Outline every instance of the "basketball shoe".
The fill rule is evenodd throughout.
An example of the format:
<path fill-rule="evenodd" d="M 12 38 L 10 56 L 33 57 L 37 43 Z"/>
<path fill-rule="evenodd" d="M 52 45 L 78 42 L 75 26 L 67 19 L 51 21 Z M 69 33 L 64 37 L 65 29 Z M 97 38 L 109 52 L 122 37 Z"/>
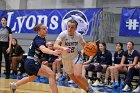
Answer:
<path fill-rule="evenodd" d="M 16 84 L 14 82 L 10 82 L 10 89 L 11 93 L 15 93 L 16 89 Z"/>

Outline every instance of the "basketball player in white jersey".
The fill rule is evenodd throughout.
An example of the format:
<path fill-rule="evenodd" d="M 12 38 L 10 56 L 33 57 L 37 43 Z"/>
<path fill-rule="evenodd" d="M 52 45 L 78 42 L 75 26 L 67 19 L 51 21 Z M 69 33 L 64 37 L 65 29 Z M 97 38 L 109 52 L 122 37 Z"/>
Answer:
<path fill-rule="evenodd" d="M 84 48 L 85 42 L 81 34 L 76 31 L 78 23 L 74 20 L 69 20 L 67 24 L 68 28 L 68 30 L 62 31 L 57 38 L 55 42 L 54 47 L 57 49 L 59 49 L 63 51 L 61 57 L 62 55 L 62 60 L 64 69 L 67 74 L 69 75 L 70 79 L 74 81 L 78 86 L 86 91 L 88 92 L 86 93 L 93 93 L 93 88 L 89 85 L 87 81 L 82 75 L 82 65 L 83 61 L 81 57 L 81 55 L 82 54 L 78 53 L 78 46 L 79 42 Z"/>

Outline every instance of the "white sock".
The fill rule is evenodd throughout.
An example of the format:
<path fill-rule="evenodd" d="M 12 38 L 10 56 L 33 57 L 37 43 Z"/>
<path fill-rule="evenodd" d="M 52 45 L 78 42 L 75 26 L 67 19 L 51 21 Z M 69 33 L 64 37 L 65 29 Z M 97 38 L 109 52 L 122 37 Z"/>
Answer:
<path fill-rule="evenodd" d="M 118 83 L 118 81 L 114 81 L 117 83 Z"/>
<path fill-rule="evenodd" d="M 115 81 L 111 80 L 111 84 L 112 83 Z"/>
<path fill-rule="evenodd" d="M 108 83 L 108 80 L 105 79 L 104 82 L 107 83 Z"/>

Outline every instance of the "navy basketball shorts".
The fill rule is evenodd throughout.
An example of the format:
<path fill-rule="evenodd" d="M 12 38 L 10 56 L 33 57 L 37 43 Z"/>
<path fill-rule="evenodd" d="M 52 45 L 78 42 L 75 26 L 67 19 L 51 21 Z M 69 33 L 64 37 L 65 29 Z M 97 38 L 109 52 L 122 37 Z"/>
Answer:
<path fill-rule="evenodd" d="M 41 67 L 41 66 L 40 62 L 36 61 L 33 59 L 29 59 L 27 58 L 24 63 L 24 67 L 27 74 L 30 76 L 34 75 L 37 76 L 38 72 Z"/>

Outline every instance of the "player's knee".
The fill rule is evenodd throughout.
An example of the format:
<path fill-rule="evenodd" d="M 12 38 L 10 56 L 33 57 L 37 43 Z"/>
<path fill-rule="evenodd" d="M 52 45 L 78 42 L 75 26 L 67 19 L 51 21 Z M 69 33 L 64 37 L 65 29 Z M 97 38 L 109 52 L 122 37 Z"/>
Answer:
<path fill-rule="evenodd" d="M 14 61 L 17 60 L 17 57 L 12 57 L 13 62 Z"/>
<path fill-rule="evenodd" d="M 107 67 L 111 70 L 113 70 L 115 68 L 113 67 Z"/>
<path fill-rule="evenodd" d="M 124 68 L 121 66 L 118 66 L 114 67 L 114 69 L 118 70 Z"/>
<path fill-rule="evenodd" d="M 107 72 L 113 69 L 108 67 L 106 70 Z"/>

